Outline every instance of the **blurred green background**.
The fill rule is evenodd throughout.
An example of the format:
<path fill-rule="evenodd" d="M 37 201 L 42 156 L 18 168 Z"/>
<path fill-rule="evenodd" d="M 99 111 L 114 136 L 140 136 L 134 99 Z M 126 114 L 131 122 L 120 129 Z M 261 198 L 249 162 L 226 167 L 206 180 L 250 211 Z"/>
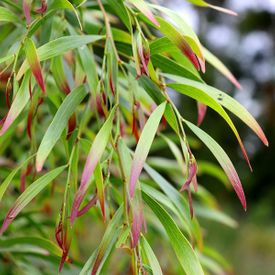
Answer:
<path fill-rule="evenodd" d="M 233 192 L 228 192 L 221 184 L 206 176 L 199 178 L 199 182 L 214 193 L 223 209 L 238 221 L 239 227 L 235 230 L 211 223 L 206 225 L 206 239 L 232 263 L 235 269 L 235 274 L 247 275 L 260 274 L 270 275 L 275 273 L 275 159 L 275 130 L 275 0 L 229 0 L 207 1 L 215 4 L 220 5 L 238 12 L 238 17 L 231 16 L 209 9 L 197 8 L 181 0 L 165 0 L 161 2 L 180 13 L 196 31 L 204 45 L 214 53 L 230 68 L 242 85 L 243 90 L 237 90 L 222 76 L 209 65 L 204 78 L 208 83 L 230 93 L 240 102 L 258 119 L 267 136 L 270 144 L 268 149 L 239 121 L 235 121 L 246 146 L 254 171 L 250 173 L 236 141 L 225 123 L 213 112 L 209 109 L 202 127 L 216 139 L 230 156 L 233 161 L 243 183 L 248 201 L 248 212 L 244 212 Z M 195 103 L 184 98 L 179 106 L 185 116 L 194 115 Z M 203 148 L 194 152 L 197 159 L 204 160 L 209 160 L 209 154 L 207 149 Z"/>

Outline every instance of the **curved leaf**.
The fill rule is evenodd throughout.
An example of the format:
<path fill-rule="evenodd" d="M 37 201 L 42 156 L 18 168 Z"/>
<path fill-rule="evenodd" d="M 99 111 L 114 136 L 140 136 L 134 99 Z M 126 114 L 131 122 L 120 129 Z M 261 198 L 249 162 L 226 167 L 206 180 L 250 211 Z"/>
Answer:
<path fill-rule="evenodd" d="M 187 125 L 198 138 L 206 145 L 216 158 L 225 172 L 229 179 L 236 193 L 239 198 L 244 209 L 246 210 L 247 205 L 246 204 L 245 194 L 244 193 L 241 182 L 237 173 L 231 161 L 220 145 L 211 137 L 205 132 L 198 127 L 193 124 L 192 123 L 185 120 L 185 122 Z"/>
<path fill-rule="evenodd" d="M 70 219 L 72 225 L 77 215 L 78 210 L 87 190 L 89 181 L 93 173 L 95 168 L 101 157 L 108 143 L 111 133 L 113 124 L 113 120 L 117 107 L 115 106 L 110 113 L 107 119 L 97 134 L 94 140 L 87 158 L 84 169 L 82 174 L 80 186 L 75 195 L 73 203 L 71 215 Z"/>
<path fill-rule="evenodd" d="M 149 206 L 158 218 L 162 224 L 170 240 L 171 244 L 182 267 L 187 275 L 203 275 L 204 273 L 200 264 L 198 257 L 192 247 L 188 241 L 182 233 L 175 222 L 165 209 L 157 202 L 151 197 L 144 192 L 143 193 L 143 197 L 148 206 Z"/>
<path fill-rule="evenodd" d="M 151 115 L 145 125 L 142 132 L 134 154 L 131 170 L 130 181 L 129 185 L 130 195 L 132 198 L 134 195 L 135 187 L 140 174 L 148 154 L 159 125 L 161 119 L 165 110 L 166 104 L 166 102 L 163 102 L 163 103 L 159 105 Z"/>
<path fill-rule="evenodd" d="M 60 137 L 67 124 L 69 119 L 74 112 L 77 107 L 85 97 L 87 93 L 84 86 L 80 86 L 72 91 L 65 99 L 59 108 L 54 117 L 43 138 L 37 152 L 36 163 L 36 170 L 40 172 L 43 167 L 44 163 L 49 154 Z"/>
<path fill-rule="evenodd" d="M 59 167 L 49 172 L 38 179 L 27 188 L 19 197 L 9 211 L 4 221 L 0 230 L 0 235 L 4 233 L 8 227 L 16 217 L 32 200 L 34 198 L 63 171 L 67 166 L 68 165 L 64 165 L 64 166 Z"/>

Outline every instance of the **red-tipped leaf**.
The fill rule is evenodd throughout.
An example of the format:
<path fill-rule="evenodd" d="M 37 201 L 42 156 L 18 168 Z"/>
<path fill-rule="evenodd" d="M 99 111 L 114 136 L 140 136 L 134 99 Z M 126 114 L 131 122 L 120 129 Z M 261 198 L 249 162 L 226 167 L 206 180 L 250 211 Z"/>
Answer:
<path fill-rule="evenodd" d="M 34 76 L 43 93 L 45 93 L 46 90 L 44 81 L 40 64 L 36 49 L 34 42 L 31 39 L 27 38 L 26 37 L 25 44 L 25 49 L 27 60 Z"/>

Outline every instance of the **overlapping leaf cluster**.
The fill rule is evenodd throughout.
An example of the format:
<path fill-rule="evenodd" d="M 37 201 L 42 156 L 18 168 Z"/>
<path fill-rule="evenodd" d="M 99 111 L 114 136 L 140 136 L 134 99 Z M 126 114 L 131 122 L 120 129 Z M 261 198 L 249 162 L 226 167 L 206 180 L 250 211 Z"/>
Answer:
<path fill-rule="evenodd" d="M 220 256 L 203 242 L 201 229 L 198 221 L 203 218 L 235 227 L 237 223 L 218 210 L 216 199 L 197 182 L 197 174 L 208 173 L 217 177 L 226 184 L 231 183 L 245 210 L 245 195 L 238 175 L 230 159 L 218 143 L 199 127 L 209 107 L 222 117 L 236 136 L 246 160 L 250 164 L 240 136 L 227 111 L 231 112 L 251 128 L 264 144 L 268 145 L 266 137 L 258 124 L 247 110 L 226 93 L 208 85 L 203 80 L 202 75 L 206 69 L 205 62 L 214 66 L 239 89 L 240 84 L 221 61 L 201 45 L 197 36 L 180 15 L 171 10 L 144 0 L 47 0 L 35 1 L 29 0 L 15 1 L 3 0 L 0 7 L 1 91 L 3 103 L 1 107 L 0 152 L 6 162 L 0 192 L 2 225 L 0 243 L 1 260 L 12 259 L 20 269 L 31 270 L 27 263 L 32 260 L 28 256 L 43 256 L 43 261 L 56 267 L 56 260 L 60 260 L 59 271 L 64 268 L 83 274 L 98 274 L 107 272 L 111 255 L 121 254 L 119 265 L 111 266 L 112 270 L 120 273 L 129 271 L 135 274 L 162 274 L 163 270 L 170 269 L 179 274 L 203 274 L 208 272 L 220 274 L 231 268 Z M 99 244 L 85 264 L 77 248 L 81 232 L 103 221 L 105 230 Z M 171 90 L 187 96 L 198 102 L 198 125 L 185 119 L 181 114 L 180 109 L 169 97 Z M 226 175 L 214 164 L 196 160 L 193 152 L 200 140 L 212 152 Z M 164 263 L 158 259 L 152 247 L 156 241 L 161 244 L 168 261 Z M 156 155 L 165 148 L 169 148 L 175 160 L 158 157 L 147 157 L 150 152 Z M 194 4 L 203 7 L 209 7 L 231 14 L 235 13 L 209 4 L 204 1 L 190 0 Z M 86 250 L 94 246 L 85 241 Z M 195 135 L 197 139 L 186 135 L 186 131 Z M 174 251 L 175 259 L 165 249 Z M 89 218 L 89 223 L 84 223 L 84 215 Z M 93 236 L 94 241 L 98 243 L 99 236 Z M 39 265 L 33 264 L 33 270 L 39 269 Z"/>

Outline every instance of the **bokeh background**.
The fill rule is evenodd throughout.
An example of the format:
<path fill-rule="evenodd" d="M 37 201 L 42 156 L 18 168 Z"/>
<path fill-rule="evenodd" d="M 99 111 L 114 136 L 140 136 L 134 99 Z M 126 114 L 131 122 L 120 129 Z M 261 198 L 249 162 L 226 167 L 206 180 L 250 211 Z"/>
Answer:
<path fill-rule="evenodd" d="M 246 107 L 257 119 L 265 131 L 270 143 L 269 148 L 265 147 L 250 130 L 240 122 L 236 120 L 236 124 L 245 143 L 254 171 L 250 173 L 236 141 L 223 121 L 213 112 L 209 110 L 202 127 L 218 141 L 232 159 L 241 178 L 246 192 L 248 203 L 248 212 L 244 212 L 241 207 L 233 192 L 229 192 L 218 182 L 204 176 L 199 179 L 201 184 L 205 186 L 215 194 L 222 208 L 238 221 L 239 225 L 236 230 L 213 224 L 207 224 L 206 239 L 232 263 L 235 269 L 235 274 L 247 275 L 260 274 L 275 274 L 275 137 L 275 0 L 229 0 L 207 1 L 212 4 L 216 4 L 233 10 L 239 13 L 237 17 L 227 15 L 213 10 L 202 8 L 197 8 L 192 5 L 181 0 L 162 0 L 163 4 L 179 12 L 196 31 L 204 45 L 219 57 L 230 69 L 241 83 L 243 90 L 237 90 L 222 76 L 209 65 L 204 78 L 208 83 L 222 90 L 227 91 Z M 183 113 L 187 117 L 194 113 L 195 105 L 184 98 L 179 106 Z M 201 149 L 195 152 L 197 159 L 210 159 L 207 149 Z"/>

